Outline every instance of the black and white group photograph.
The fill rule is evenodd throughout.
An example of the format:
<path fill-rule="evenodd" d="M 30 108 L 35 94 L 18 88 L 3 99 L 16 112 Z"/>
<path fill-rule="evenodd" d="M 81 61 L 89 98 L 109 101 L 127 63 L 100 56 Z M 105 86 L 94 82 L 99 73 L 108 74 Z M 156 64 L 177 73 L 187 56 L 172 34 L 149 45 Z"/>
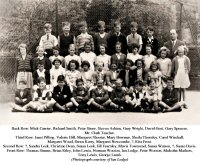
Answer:
<path fill-rule="evenodd" d="M 0 0 L 0 121 L 0 125 L 25 124 L 67 124 L 72 125 L 83 124 L 106 125 L 159 124 L 176 124 L 185 125 L 200 124 L 200 33 L 200 1 L 196 0 Z"/>

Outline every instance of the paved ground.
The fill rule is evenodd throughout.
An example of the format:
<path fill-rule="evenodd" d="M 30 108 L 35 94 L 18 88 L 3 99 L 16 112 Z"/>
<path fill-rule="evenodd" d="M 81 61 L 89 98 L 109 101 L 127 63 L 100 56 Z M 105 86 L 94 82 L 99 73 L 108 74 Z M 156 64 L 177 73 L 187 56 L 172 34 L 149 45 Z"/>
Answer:
<path fill-rule="evenodd" d="M 8 104 L 4 103 L 5 104 L 0 104 L 0 125 L 19 124 L 58 124 L 65 124 L 69 125 L 84 124 L 92 124 L 96 125 L 111 124 L 115 125 L 117 124 L 121 125 L 142 124 L 182 124 L 200 124 L 200 92 L 191 91 L 187 91 L 187 102 L 189 109 L 185 109 L 181 112 L 165 113 L 154 114 L 144 113 L 133 113 L 129 112 L 111 113 L 106 112 L 102 113 L 92 112 L 88 114 L 78 113 L 65 113 L 57 112 L 48 114 L 34 113 L 21 113 L 17 112 L 14 113 L 10 111 Z"/>

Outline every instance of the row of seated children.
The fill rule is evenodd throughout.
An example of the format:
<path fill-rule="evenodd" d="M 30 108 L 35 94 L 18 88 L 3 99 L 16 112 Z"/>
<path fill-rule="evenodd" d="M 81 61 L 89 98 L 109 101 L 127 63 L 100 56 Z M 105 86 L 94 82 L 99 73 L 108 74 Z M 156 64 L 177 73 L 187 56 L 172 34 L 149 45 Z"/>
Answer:
<path fill-rule="evenodd" d="M 15 104 L 12 104 L 12 112 L 51 112 L 56 111 L 69 112 L 74 109 L 76 113 L 77 112 L 87 112 L 97 110 L 103 112 L 109 111 L 120 112 L 124 111 L 139 112 L 149 112 L 156 113 L 160 112 L 181 111 L 181 107 L 186 103 L 180 101 L 178 95 L 177 90 L 173 86 L 173 78 L 167 78 L 167 85 L 160 94 L 159 91 L 156 87 L 154 80 L 149 81 L 148 86 L 144 89 L 144 83 L 140 80 L 136 80 L 134 88 L 131 93 L 127 93 L 123 88 L 121 79 L 116 79 L 116 85 L 111 92 L 104 88 L 103 81 L 99 79 L 97 82 L 97 87 L 90 91 L 84 88 L 84 83 L 82 79 L 76 79 L 76 87 L 71 93 L 70 87 L 65 83 L 65 79 L 63 75 L 59 75 L 57 79 L 58 85 L 54 87 L 53 92 L 52 92 L 46 88 L 46 80 L 42 77 L 38 77 L 38 89 L 31 95 L 30 90 L 26 89 L 26 80 L 20 80 L 19 85 L 20 89 L 17 90 L 15 94 Z"/>

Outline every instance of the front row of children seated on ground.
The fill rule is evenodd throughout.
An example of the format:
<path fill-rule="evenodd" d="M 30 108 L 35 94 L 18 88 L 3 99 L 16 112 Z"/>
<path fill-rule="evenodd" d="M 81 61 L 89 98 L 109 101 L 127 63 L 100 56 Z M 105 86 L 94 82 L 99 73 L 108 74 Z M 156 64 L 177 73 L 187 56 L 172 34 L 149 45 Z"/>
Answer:
<path fill-rule="evenodd" d="M 32 95 L 30 90 L 26 88 L 26 81 L 22 79 L 19 82 L 19 88 L 15 94 L 15 104 L 12 105 L 12 112 L 47 112 L 60 111 L 69 113 L 70 111 L 90 113 L 88 112 L 93 111 L 99 111 L 104 112 L 108 111 L 115 112 L 129 111 L 134 112 L 147 112 L 154 113 L 163 112 L 180 111 L 183 109 L 180 107 L 184 106 L 184 102 L 179 102 L 178 93 L 176 89 L 172 86 L 174 85 L 173 78 L 167 78 L 166 83 L 167 86 L 161 91 L 156 87 L 156 83 L 153 79 L 147 82 L 147 86 L 142 80 L 135 80 L 134 87 L 127 91 L 123 86 L 123 81 L 118 77 L 116 81 L 115 86 L 111 92 L 104 88 L 103 80 L 99 79 L 97 82 L 96 87 L 90 90 L 84 87 L 84 82 L 81 78 L 76 80 L 76 88 L 74 88 L 72 92 L 69 86 L 65 82 L 65 78 L 63 75 L 59 75 L 57 79 L 58 85 L 54 87 L 53 92 L 46 88 L 46 81 L 44 77 L 38 77 L 38 88 Z"/>

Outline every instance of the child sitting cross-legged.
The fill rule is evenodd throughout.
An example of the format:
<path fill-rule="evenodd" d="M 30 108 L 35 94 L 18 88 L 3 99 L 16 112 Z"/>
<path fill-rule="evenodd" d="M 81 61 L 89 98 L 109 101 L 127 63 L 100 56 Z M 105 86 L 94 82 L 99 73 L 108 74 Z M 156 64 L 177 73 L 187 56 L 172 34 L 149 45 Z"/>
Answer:
<path fill-rule="evenodd" d="M 18 85 L 19 89 L 17 89 L 17 91 L 15 93 L 15 102 L 13 105 L 11 102 L 12 112 L 17 112 L 19 108 L 20 111 L 21 110 L 23 106 L 29 103 L 32 99 L 31 93 L 29 88 L 28 90 L 26 87 L 27 83 L 25 79 L 20 79 Z"/>
<path fill-rule="evenodd" d="M 161 111 L 161 109 L 158 105 L 161 99 L 161 94 L 158 89 L 157 87 L 156 89 L 156 84 L 154 80 L 153 79 L 151 80 L 147 83 L 148 85 L 146 93 L 146 95 L 143 100 L 142 98 L 141 104 L 142 110 L 142 111 L 147 112 L 153 113 L 157 113 Z"/>
<path fill-rule="evenodd" d="M 76 86 L 78 86 L 74 89 L 73 93 L 73 97 L 71 99 L 72 102 L 75 107 L 76 107 L 75 112 L 82 112 L 89 113 L 88 104 L 89 99 L 89 95 L 88 90 L 87 91 L 84 87 L 84 83 L 82 79 L 77 79 L 76 82 Z"/>
<path fill-rule="evenodd" d="M 122 80 L 118 78 L 115 83 L 116 86 L 114 88 L 111 93 L 110 100 L 110 106 L 112 110 L 117 110 L 122 111 L 124 109 L 125 97 L 126 92 L 125 91 L 122 87 Z"/>
<path fill-rule="evenodd" d="M 159 104 L 163 107 L 163 112 L 167 112 L 178 111 L 176 112 L 182 111 L 182 108 L 180 108 L 186 104 L 183 101 L 179 102 L 178 99 L 178 92 L 174 87 L 174 83 L 173 78 L 169 77 L 167 80 L 167 87 L 163 89 L 162 94 L 162 100 Z"/>
<path fill-rule="evenodd" d="M 66 86 L 65 77 L 63 75 L 59 75 L 57 79 L 57 83 L 58 85 L 54 87 L 53 92 L 53 98 L 55 99 L 56 103 L 54 107 L 55 110 L 66 112 L 70 112 L 70 108 L 74 105 L 70 102 L 70 100 L 72 96 L 72 94 L 69 86 L 67 84 Z"/>
<path fill-rule="evenodd" d="M 133 94 L 131 96 L 129 95 L 126 96 L 126 103 L 127 103 L 126 105 L 128 110 L 135 112 L 140 112 L 142 111 L 142 107 L 141 105 L 142 101 L 145 97 L 146 95 L 146 91 L 144 89 L 144 82 L 140 80 L 136 80 L 138 81 L 135 81 L 135 89 L 133 90 Z"/>
<path fill-rule="evenodd" d="M 91 103 L 91 108 L 98 109 L 96 110 L 101 110 L 105 111 L 107 106 L 108 106 L 110 102 L 108 92 L 103 86 L 103 80 L 99 79 L 97 82 L 97 88 L 93 89 L 91 92 L 91 99 L 89 101 L 89 106 Z"/>

